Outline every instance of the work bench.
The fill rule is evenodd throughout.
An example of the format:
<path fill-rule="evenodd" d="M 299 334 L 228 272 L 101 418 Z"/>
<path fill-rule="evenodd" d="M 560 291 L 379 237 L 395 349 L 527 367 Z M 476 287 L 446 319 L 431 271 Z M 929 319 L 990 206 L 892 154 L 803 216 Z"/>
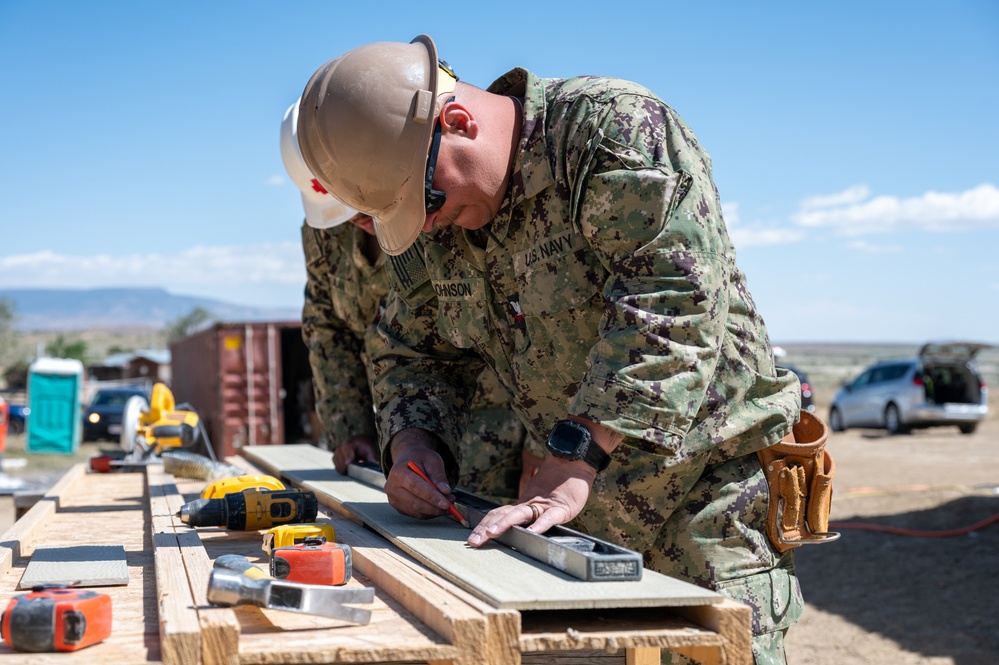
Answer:
<path fill-rule="evenodd" d="M 124 545 L 130 579 L 127 585 L 92 587 L 112 597 L 113 631 L 106 641 L 77 652 L 44 654 L 16 652 L 0 643 L 0 663 L 59 664 L 276 665 L 306 663 L 427 663 L 434 665 L 626 663 L 640 665 L 658 664 L 661 648 L 680 652 L 704 664 L 750 664 L 750 608 L 727 599 L 693 607 L 644 607 L 529 611 L 495 607 L 434 571 L 336 505 L 324 501 L 319 520 L 333 524 L 339 541 L 351 546 L 354 574 L 349 584 L 375 588 L 371 623 L 361 626 L 334 619 L 249 607 L 225 608 L 209 606 L 205 595 L 213 560 L 224 554 L 241 554 L 261 566 L 267 564 L 260 533 L 186 527 L 176 515 L 183 504 L 197 497 L 208 481 L 174 478 L 155 463 L 142 472 L 90 473 L 82 463 L 72 468 L 0 539 L 0 602 L 22 592 L 16 588 L 34 550 L 40 546 Z M 239 457 L 227 460 L 251 473 L 274 472 Z"/>

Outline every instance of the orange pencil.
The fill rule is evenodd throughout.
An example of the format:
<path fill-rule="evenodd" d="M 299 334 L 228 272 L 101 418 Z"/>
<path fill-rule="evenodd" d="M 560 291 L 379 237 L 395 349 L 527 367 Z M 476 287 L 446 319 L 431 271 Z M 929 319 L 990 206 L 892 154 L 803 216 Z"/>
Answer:
<path fill-rule="evenodd" d="M 452 516 L 460 523 L 467 528 L 471 526 L 469 523 L 454 506 L 453 504 L 449 503 L 448 505 L 448 509 Z M 436 485 L 429 478 L 413 461 L 409 461 L 408 466 L 411 470 L 436 489 Z"/>

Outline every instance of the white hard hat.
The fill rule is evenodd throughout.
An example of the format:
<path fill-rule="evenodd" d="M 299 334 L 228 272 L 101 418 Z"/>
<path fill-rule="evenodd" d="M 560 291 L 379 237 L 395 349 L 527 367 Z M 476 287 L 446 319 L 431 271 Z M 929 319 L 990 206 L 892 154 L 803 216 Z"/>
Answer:
<path fill-rule="evenodd" d="M 297 101 L 285 112 L 281 127 L 280 143 L 283 162 L 289 176 L 301 192 L 302 202 L 306 217 L 306 223 L 313 228 L 330 228 L 347 221 L 358 212 L 330 194 L 309 170 L 302 156 L 298 141 L 298 129 L 299 101 Z"/>

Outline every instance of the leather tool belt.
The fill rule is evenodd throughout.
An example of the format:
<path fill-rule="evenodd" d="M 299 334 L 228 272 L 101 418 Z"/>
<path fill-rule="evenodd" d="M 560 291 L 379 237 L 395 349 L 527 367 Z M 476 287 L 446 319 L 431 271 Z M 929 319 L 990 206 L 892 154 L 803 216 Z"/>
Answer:
<path fill-rule="evenodd" d="M 758 456 L 768 482 L 770 497 L 766 526 L 767 534 L 776 549 L 781 553 L 804 544 L 820 544 L 837 540 L 841 534 L 828 531 L 835 466 L 831 453 L 826 449 L 828 429 L 824 422 L 809 412 L 802 411 L 798 422 L 781 442 L 759 451 Z"/>

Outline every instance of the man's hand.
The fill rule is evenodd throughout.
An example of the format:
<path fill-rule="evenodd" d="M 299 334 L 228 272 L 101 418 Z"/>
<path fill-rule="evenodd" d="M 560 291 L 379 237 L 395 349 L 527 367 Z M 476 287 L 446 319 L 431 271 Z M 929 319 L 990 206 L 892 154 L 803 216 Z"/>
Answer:
<path fill-rule="evenodd" d="M 412 428 L 397 432 L 391 440 L 392 467 L 386 481 L 385 490 L 390 504 L 400 513 L 422 519 L 428 519 L 444 514 L 453 498 L 447 479 L 443 458 L 436 452 L 437 438 L 425 430 Z M 421 478 L 407 466 L 411 460 L 431 479 L 432 485 Z"/>
<path fill-rule="evenodd" d="M 553 526 L 571 521 L 582 509 L 588 497 L 597 471 L 584 461 L 570 461 L 549 455 L 540 466 L 536 475 L 529 480 L 520 498 L 533 497 L 523 503 L 501 506 L 489 512 L 473 530 L 467 541 L 472 547 L 478 547 L 486 543 L 489 539 L 500 535 L 515 525 L 527 525 L 527 529 L 536 533 L 543 533 Z"/>
<path fill-rule="evenodd" d="M 347 475 L 347 465 L 356 462 L 371 462 L 378 463 L 379 457 L 375 439 L 366 435 L 356 435 L 349 437 L 336 447 L 333 457 L 333 462 L 337 472 L 343 475 Z"/>

